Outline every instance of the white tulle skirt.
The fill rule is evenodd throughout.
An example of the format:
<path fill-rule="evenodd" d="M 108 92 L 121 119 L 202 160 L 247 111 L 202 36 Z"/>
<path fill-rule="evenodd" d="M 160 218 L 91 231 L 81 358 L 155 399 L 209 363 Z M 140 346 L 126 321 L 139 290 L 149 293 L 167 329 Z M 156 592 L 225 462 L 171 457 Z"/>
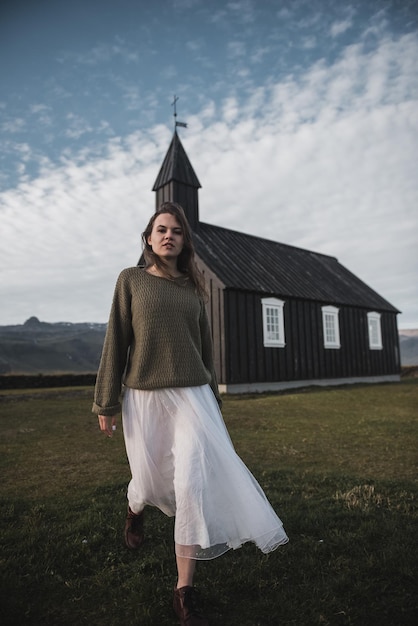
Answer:
<path fill-rule="evenodd" d="M 175 516 L 174 537 L 177 555 L 195 559 L 212 559 L 231 549 L 239 548 L 244 542 L 254 542 L 265 554 L 288 542 L 282 523 L 272 508 L 259 484 L 236 453 L 234 449 L 215 398 L 209 384 L 197 387 L 160 389 L 149 391 L 126 388 L 123 401 L 123 425 L 126 448 L 132 475 L 128 488 L 128 501 L 132 510 L 139 513 L 147 504 L 156 507 L 169 516 Z"/>

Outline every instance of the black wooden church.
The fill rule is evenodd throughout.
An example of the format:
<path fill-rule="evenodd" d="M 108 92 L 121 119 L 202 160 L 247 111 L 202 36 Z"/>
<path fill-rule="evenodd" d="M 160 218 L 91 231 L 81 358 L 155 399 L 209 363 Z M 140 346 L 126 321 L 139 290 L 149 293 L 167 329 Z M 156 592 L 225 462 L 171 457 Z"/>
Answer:
<path fill-rule="evenodd" d="M 199 218 L 198 191 L 201 186 L 175 129 L 172 140 L 153 188 L 156 193 L 156 207 L 166 200 L 182 204 L 193 231 L 198 263 L 206 278 L 209 295 L 208 310 L 212 330 L 215 361 L 220 391 L 228 393 L 257 392 L 313 385 L 325 385 L 364 382 L 399 381 L 400 363 L 397 317 L 398 310 L 339 263 L 336 258 L 201 222 Z"/>

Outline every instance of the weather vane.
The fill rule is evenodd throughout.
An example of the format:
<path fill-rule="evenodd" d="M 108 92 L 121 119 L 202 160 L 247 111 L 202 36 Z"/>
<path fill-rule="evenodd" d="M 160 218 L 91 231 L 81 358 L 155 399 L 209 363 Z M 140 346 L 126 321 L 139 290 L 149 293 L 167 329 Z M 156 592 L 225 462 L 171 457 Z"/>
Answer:
<path fill-rule="evenodd" d="M 175 95 L 173 100 L 172 105 L 174 108 L 174 117 L 175 125 L 174 123 L 175 128 L 178 127 L 188 128 L 187 127 L 187 123 L 177 121 L 177 113 L 176 104 L 179 98 Z"/>

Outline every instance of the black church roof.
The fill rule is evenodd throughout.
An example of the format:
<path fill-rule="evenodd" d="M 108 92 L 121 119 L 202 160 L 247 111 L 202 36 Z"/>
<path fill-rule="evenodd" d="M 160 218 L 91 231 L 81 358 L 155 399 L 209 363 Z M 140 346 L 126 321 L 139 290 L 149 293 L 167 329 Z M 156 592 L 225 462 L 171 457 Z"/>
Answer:
<path fill-rule="evenodd" d="M 342 265 L 333 257 L 201 222 L 198 229 L 194 234 L 196 253 L 215 274 L 227 288 L 256 292 L 286 298 L 295 298 L 319 301 L 324 304 L 357 306 L 379 311 L 399 312 L 397 309 Z"/>

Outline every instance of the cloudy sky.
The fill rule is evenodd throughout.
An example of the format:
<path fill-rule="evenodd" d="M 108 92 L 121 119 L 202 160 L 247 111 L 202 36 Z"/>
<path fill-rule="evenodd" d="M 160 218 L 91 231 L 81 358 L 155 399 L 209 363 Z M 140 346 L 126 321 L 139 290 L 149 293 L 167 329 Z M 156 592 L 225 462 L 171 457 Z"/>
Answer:
<path fill-rule="evenodd" d="M 173 94 L 178 95 L 177 118 L 189 124 L 178 132 L 200 181 L 200 217 L 204 221 L 334 256 L 400 310 L 399 327 L 418 329 L 418 0 L 152 0 L 2 0 L 0 18 L 0 324 L 20 324 L 33 315 L 44 321 L 106 322 L 115 281 L 121 268 L 136 264 L 140 251 L 140 234 L 156 204 L 152 187 L 173 134 Z"/>

